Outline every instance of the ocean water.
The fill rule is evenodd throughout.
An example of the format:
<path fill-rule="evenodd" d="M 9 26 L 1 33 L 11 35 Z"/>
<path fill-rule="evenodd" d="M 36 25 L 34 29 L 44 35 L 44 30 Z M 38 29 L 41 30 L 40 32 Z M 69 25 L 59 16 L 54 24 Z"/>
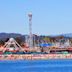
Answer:
<path fill-rule="evenodd" d="M 72 60 L 68 60 L 64 59 L 66 60 L 23 60 L 9 61 L 0 61 L 0 72 L 72 72 Z"/>

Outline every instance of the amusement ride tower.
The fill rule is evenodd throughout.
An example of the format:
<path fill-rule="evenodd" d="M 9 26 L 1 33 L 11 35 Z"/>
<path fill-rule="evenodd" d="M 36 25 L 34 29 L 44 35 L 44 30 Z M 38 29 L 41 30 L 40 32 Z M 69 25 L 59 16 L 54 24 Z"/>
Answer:
<path fill-rule="evenodd" d="M 33 46 L 33 40 L 32 29 L 32 13 L 30 13 L 28 14 L 29 20 L 29 47 L 32 48 Z"/>

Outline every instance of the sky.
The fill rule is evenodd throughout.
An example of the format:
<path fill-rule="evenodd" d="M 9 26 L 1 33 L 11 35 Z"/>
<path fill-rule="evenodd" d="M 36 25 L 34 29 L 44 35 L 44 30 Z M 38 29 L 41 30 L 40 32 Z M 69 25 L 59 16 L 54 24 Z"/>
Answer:
<path fill-rule="evenodd" d="M 44 35 L 53 35 L 60 34 L 64 33 L 64 34 L 68 33 L 72 33 L 72 0 L 0 0 L 0 32 L 13 33 L 28 34 L 29 34 L 29 22 L 28 13 L 32 12 L 32 32 L 33 34 Z"/>

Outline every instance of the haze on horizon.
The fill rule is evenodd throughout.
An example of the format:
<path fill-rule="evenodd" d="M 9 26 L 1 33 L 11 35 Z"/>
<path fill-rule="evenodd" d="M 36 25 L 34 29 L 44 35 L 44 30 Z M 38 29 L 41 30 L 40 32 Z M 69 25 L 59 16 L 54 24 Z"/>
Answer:
<path fill-rule="evenodd" d="M 46 35 L 53 35 L 65 33 L 72 33 L 72 0 L 0 0 L 0 33 L 2 32 L 11 33 L 15 33 L 28 34 L 29 32 L 29 28 L 28 13 L 31 12 L 32 12 L 33 16 L 32 21 L 32 26 L 33 34 Z"/>

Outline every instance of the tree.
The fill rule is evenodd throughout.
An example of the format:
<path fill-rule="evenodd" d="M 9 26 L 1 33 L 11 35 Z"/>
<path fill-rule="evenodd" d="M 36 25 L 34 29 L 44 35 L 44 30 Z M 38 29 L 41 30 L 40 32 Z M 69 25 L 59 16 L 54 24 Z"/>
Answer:
<path fill-rule="evenodd" d="M 4 45 L 4 41 L 2 40 L 0 40 L 0 45 L 4 46 L 2 45 Z"/>
<path fill-rule="evenodd" d="M 43 38 L 44 42 L 48 42 L 46 43 L 50 42 L 50 38 L 46 36 Z"/>
<path fill-rule="evenodd" d="M 5 42 L 7 42 L 9 39 L 10 38 L 6 38 Z"/>
<path fill-rule="evenodd" d="M 22 38 L 20 37 L 16 37 L 15 39 L 21 46 L 22 40 Z"/>

